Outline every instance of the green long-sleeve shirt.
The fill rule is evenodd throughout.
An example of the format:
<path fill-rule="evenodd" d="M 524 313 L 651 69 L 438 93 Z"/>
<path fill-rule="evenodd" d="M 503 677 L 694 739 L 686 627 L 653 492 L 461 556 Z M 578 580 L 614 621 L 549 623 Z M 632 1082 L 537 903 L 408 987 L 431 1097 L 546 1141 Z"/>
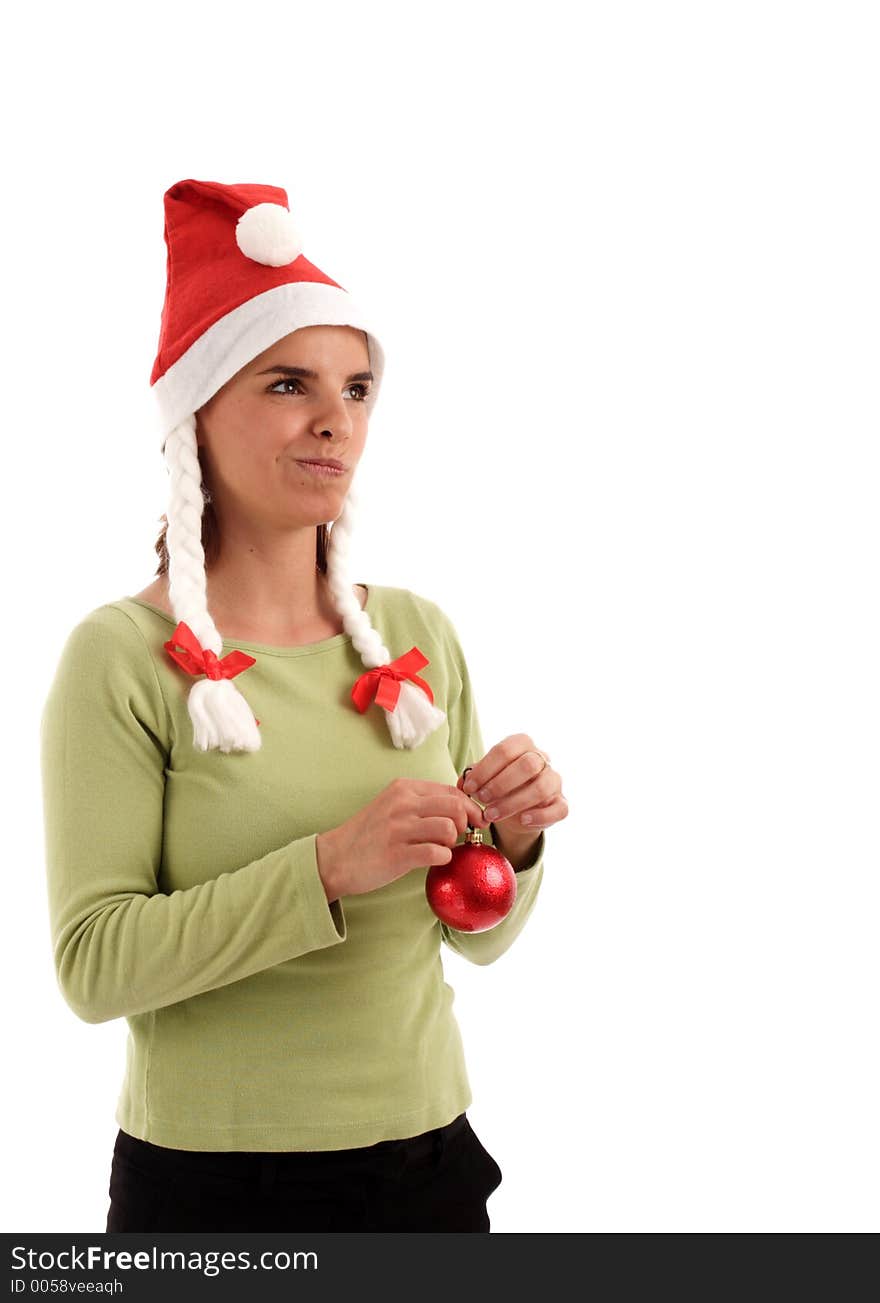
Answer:
<path fill-rule="evenodd" d="M 543 871 L 544 834 L 529 865 L 518 873 L 515 907 L 499 925 L 484 933 L 461 933 L 440 924 L 424 897 L 427 868 L 415 868 L 382 888 L 328 902 L 317 868 L 316 835 L 348 819 L 399 775 L 451 784 L 485 753 L 470 680 L 456 630 L 438 605 L 404 588 L 370 585 L 366 609 L 395 657 L 417 644 L 430 661 L 421 672 L 448 720 L 413 751 L 393 747 L 382 708 L 373 703 L 363 715 L 351 704 L 350 687 L 365 668 L 346 633 L 292 649 L 228 640 L 257 660 L 234 680 L 260 721 L 261 751 L 229 754 L 195 749 L 186 698 L 194 680 L 163 649 L 177 622 L 151 604 L 127 597 L 92 610 L 68 635 L 41 717 L 41 750 L 48 898 L 54 963 L 60 988 L 71 1009 L 89 1024 L 125 1017 L 129 1026 L 124 1077 L 115 1117 L 122 1130 L 155 1144 L 194 1150 L 333 1150 L 406 1137 L 446 1124 L 472 1103 L 462 1042 L 441 960 L 441 940 L 475 964 L 490 964 L 510 947 L 534 907 Z"/>

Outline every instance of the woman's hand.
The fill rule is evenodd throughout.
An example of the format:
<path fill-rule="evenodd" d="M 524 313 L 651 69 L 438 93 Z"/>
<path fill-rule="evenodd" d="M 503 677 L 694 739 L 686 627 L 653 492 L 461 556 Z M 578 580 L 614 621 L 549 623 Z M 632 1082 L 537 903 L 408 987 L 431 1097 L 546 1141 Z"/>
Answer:
<path fill-rule="evenodd" d="M 466 779 L 459 778 L 458 786 L 486 807 L 483 812 L 485 820 L 498 826 L 506 845 L 509 839 L 521 847 L 538 839 L 534 834 L 566 818 L 570 809 L 562 793 L 562 778 L 549 764 L 549 756 L 537 746 L 528 735 L 519 734 L 507 737 L 489 750 L 484 757 L 467 772 Z"/>
<path fill-rule="evenodd" d="M 397 879 L 413 868 L 449 863 L 457 838 L 466 831 L 468 824 L 482 826 L 481 812 L 478 805 L 457 787 L 432 781 L 398 778 L 341 825 L 319 834 L 316 839 L 318 869 L 329 902 L 341 896 L 366 893 Z"/>

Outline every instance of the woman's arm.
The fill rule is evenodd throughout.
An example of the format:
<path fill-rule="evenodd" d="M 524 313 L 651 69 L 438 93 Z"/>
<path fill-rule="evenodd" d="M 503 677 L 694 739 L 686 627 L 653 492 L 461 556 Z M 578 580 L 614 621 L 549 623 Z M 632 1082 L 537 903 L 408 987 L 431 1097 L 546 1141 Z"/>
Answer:
<path fill-rule="evenodd" d="M 157 884 L 163 841 L 163 810 L 170 724 L 152 658 L 137 626 L 119 609 L 107 605 L 88 615 L 69 636 L 43 709 L 40 731 L 47 885 L 53 955 L 60 989 L 71 1008 L 84 1021 L 97 1023 L 162 1007 L 247 977 L 275 964 L 347 939 L 342 902 L 329 900 L 316 855 L 316 834 L 296 839 L 241 867 L 187 889 L 163 894 Z"/>
<path fill-rule="evenodd" d="M 441 936 L 449 947 L 473 963 L 483 966 L 492 963 L 507 951 L 522 931 L 535 905 L 543 874 L 545 832 L 524 831 L 523 839 L 491 824 L 481 831 L 484 843 L 497 844 L 516 870 L 517 894 L 513 907 L 500 923 L 485 932 L 475 933 L 460 932 L 441 922 Z M 458 776 L 484 756 L 485 750 L 471 679 L 458 635 L 449 617 L 442 613 L 446 632 L 447 653 L 451 675 L 455 678 L 456 687 L 447 704 L 450 754 Z"/>
<path fill-rule="evenodd" d="M 522 834 L 517 834 L 509 830 L 506 826 L 502 830 L 494 822 L 490 826 L 493 845 L 507 858 L 516 872 L 533 867 L 543 850 L 540 832 L 531 832 L 524 830 Z"/>

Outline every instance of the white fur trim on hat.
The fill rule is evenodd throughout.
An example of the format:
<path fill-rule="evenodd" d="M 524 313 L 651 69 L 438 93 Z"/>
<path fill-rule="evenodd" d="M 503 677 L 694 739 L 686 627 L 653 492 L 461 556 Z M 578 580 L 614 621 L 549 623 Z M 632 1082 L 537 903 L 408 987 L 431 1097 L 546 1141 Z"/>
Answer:
<path fill-rule="evenodd" d="M 374 378 L 366 404 L 371 411 L 375 403 L 384 367 L 384 351 L 366 323 L 366 318 L 347 290 L 322 282 L 288 282 L 250 298 L 211 325 L 151 387 L 158 403 L 162 449 L 170 431 L 199 409 L 234 375 L 279 340 L 298 329 L 313 325 L 347 325 L 364 330 L 368 338 L 370 365 Z"/>

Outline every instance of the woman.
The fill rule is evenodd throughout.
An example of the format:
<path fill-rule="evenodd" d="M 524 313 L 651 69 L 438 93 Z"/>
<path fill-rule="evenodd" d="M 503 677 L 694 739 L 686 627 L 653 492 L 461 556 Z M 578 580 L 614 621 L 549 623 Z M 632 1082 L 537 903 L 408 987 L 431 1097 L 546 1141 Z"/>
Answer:
<path fill-rule="evenodd" d="M 171 492 L 156 579 L 147 589 L 92 610 L 69 635 L 43 712 L 41 740 L 50 911 L 58 983 L 71 1008 L 88 1023 L 126 1017 L 129 1029 L 106 1230 L 490 1230 L 486 1202 L 502 1174 L 465 1117 L 471 1097 L 451 989 L 443 980 L 440 940 L 478 965 L 492 962 L 511 946 L 534 907 L 543 871 L 544 829 L 567 814 L 558 774 L 527 735 L 507 737 L 485 755 L 465 659 L 453 625 L 437 604 L 406 589 L 352 583 L 349 566 L 356 471 L 383 370 L 382 347 L 348 293 L 307 260 L 281 188 L 185 180 L 165 192 L 167 287 L 153 375 Z M 481 933 L 457 932 L 436 919 L 425 898 L 426 869 L 446 861 L 471 822 L 517 869 L 517 900 L 500 925 Z M 462 789 L 468 767 L 477 799 Z"/>

